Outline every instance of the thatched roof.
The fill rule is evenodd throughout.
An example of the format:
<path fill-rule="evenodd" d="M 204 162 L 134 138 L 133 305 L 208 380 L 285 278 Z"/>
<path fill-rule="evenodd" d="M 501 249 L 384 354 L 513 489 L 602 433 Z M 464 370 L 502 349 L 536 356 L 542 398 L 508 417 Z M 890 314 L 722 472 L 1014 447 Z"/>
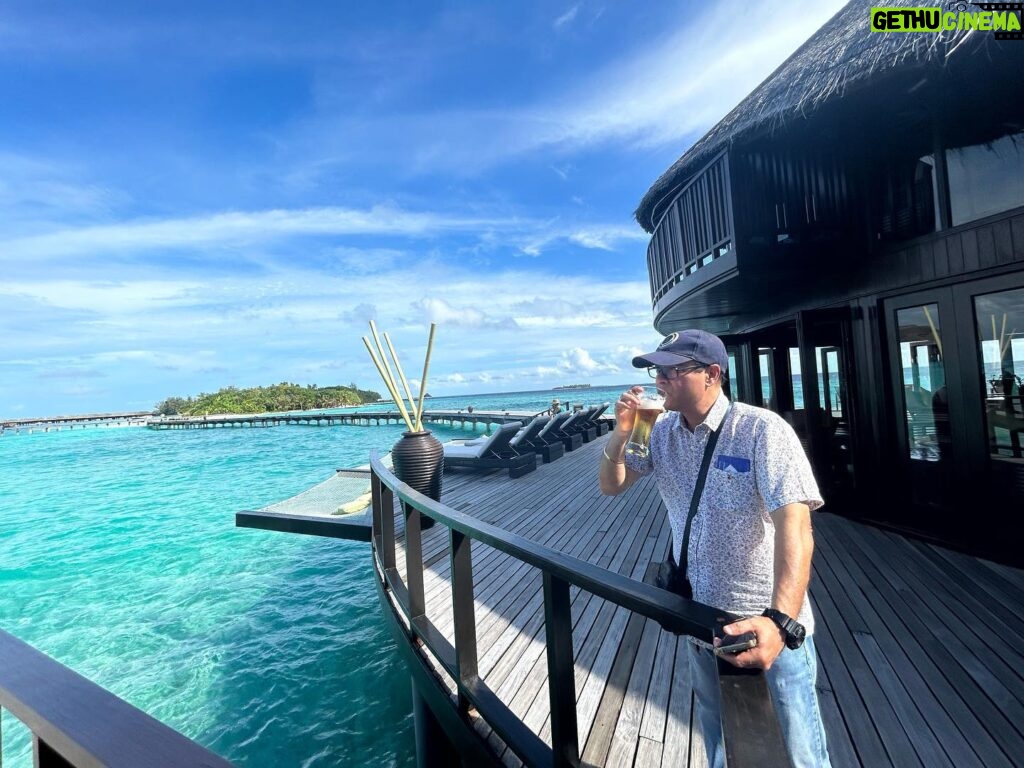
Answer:
<path fill-rule="evenodd" d="M 853 0 L 844 7 L 724 118 L 699 140 L 653 184 L 635 211 L 636 220 L 649 232 L 653 232 L 652 212 L 662 199 L 676 190 L 717 153 L 733 144 L 779 128 L 784 125 L 809 116 L 826 104 L 837 101 L 849 92 L 878 77 L 909 66 L 942 65 L 953 55 L 995 44 L 1024 47 L 1024 41 L 995 41 L 989 31 L 947 31 L 935 33 L 870 33 L 869 9 L 878 3 L 868 0 Z M 921 6 L 920 0 L 887 0 L 886 7 Z M 944 4 L 943 11 L 953 10 Z"/>

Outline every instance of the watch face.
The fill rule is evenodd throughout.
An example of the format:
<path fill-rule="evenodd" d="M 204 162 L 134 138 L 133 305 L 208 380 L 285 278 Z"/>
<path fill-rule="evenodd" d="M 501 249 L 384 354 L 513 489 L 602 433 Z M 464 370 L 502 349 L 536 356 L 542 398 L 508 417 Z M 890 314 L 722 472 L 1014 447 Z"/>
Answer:
<path fill-rule="evenodd" d="M 804 641 L 806 632 L 805 627 L 794 619 L 775 609 L 766 609 L 762 615 L 769 617 L 776 623 L 786 636 L 785 641 L 786 646 L 790 649 L 796 649 L 800 647 Z"/>
<path fill-rule="evenodd" d="M 790 628 L 788 632 L 789 636 L 786 643 L 787 647 L 794 650 L 800 647 L 804 642 L 806 631 L 803 625 L 793 620 Z"/>

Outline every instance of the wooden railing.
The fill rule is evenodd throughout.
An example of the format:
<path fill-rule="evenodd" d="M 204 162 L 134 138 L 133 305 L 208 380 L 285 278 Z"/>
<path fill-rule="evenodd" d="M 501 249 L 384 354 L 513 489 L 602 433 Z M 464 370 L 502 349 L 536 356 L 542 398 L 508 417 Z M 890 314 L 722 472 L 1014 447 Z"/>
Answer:
<path fill-rule="evenodd" d="M 579 766 L 580 756 L 576 706 L 570 590 L 573 586 L 659 622 L 664 628 L 711 642 L 714 628 L 737 617 L 570 556 L 454 510 L 419 493 L 397 479 L 374 452 L 371 457 L 372 524 L 368 532 L 364 524 L 321 519 L 309 525 L 286 515 L 262 512 L 239 512 L 235 521 L 241 526 L 365 540 L 370 533 L 382 600 L 404 637 L 404 652 L 427 670 L 433 670 L 424 653 L 428 653 L 452 680 L 458 693 L 454 703 L 436 677 L 432 684 L 444 695 L 426 696 L 432 708 L 449 707 L 455 711 L 437 714 L 442 723 L 460 722 L 465 733 L 461 745 L 478 741 L 473 747 L 472 763 L 501 764 L 477 735 L 469 717 L 479 715 L 528 766 Z M 538 569 L 542 576 L 552 747 L 526 726 L 479 676 L 471 547 L 474 539 Z M 723 729 L 729 768 L 790 766 L 763 673 L 749 673 L 720 662 L 719 668 Z M 424 514 L 448 528 L 454 621 L 454 645 L 443 635 L 426 612 L 421 531 Z M 396 496 L 404 516 L 405 580 L 397 567 L 395 515 Z"/>
<path fill-rule="evenodd" d="M 672 198 L 663 212 L 655 210 L 659 217 L 648 247 L 647 258 L 652 304 L 656 305 L 674 287 L 688 276 L 734 249 L 734 227 L 729 173 L 728 156 L 723 153 L 708 164 Z"/>
<path fill-rule="evenodd" d="M 230 768 L 230 763 L 13 636 L 0 630 L 0 707 L 25 724 L 31 733 L 35 768 L 99 768 L 105 766 L 111 768 Z"/>

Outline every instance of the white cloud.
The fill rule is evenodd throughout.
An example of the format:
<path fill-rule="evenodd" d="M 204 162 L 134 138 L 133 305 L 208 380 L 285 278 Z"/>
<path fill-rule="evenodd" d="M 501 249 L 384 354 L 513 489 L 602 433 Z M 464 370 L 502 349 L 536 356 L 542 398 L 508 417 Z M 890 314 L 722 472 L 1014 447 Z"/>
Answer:
<path fill-rule="evenodd" d="M 682 139 L 712 125 L 758 84 L 843 5 L 842 0 L 805 0 L 781 2 L 777 1 L 753 4 L 733 2 L 701 7 L 700 15 L 686 13 L 686 26 L 645 48 L 632 59 L 613 61 L 575 94 L 563 94 L 556 105 L 534 111 L 544 117 L 534 123 L 526 143 L 584 146 L 612 139 L 633 141 L 646 145 Z"/>
<path fill-rule="evenodd" d="M 435 377 L 435 381 L 439 383 L 455 384 L 457 385 L 466 383 L 466 377 L 457 372 L 451 373 Z"/>
<path fill-rule="evenodd" d="M 96 215 L 107 215 L 117 207 L 131 201 L 129 196 L 102 184 L 81 180 L 84 173 L 80 168 L 63 166 L 46 158 L 0 151 L 0 208 L 5 220 L 5 232 L 11 232 L 13 226 L 18 225 L 29 230 L 39 228 L 47 215 L 58 214 L 65 217 L 86 217 Z"/>
<path fill-rule="evenodd" d="M 517 216 L 463 216 L 434 211 L 411 211 L 380 204 L 369 209 L 321 208 L 218 213 L 190 218 L 131 220 L 108 224 L 70 227 L 0 241 L 0 263 L 36 263 L 42 259 L 83 257 L 94 259 L 118 255 L 131 258 L 154 252 L 200 253 L 223 247 L 245 261 L 270 266 L 276 249 L 299 246 L 303 237 L 354 237 L 373 235 L 411 239 L 428 239 L 446 235 L 460 236 L 489 249 L 512 244 L 528 255 L 537 256 L 557 242 L 569 242 L 584 248 L 610 251 L 644 242 L 647 236 L 635 224 L 579 223 L 552 220 L 540 221 Z M 314 267 L 326 266 L 360 276 L 390 270 L 414 258 L 424 258 L 396 248 L 340 246 L 327 250 L 318 260 L 306 260 Z"/>
<path fill-rule="evenodd" d="M 402 115 L 401 121 L 351 123 L 347 116 L 329 116 L 312 126 L 310 140 L 330 144 L 363 140 L 390 157 L 404 157 L 417 172 L 440 170 L 466 175 L 547 150 L 563 155 L 611 143 L 640 148 L 688 142 L 717 122 L 845 4 L 841 0 L 774 0 L 762 3 L 729 2 L 695 6 L 680 13 L 678 30 L 653 35 L 634 51 L 615 57 L 572 90 L 550 93 L 530 103 L 503 109 L 460 108 Z"/>
<path fill-rule="evenodd" d="M 422 321 L 426 324 L 434 323 L 474 329 L 501 327 L 506 328 L 512 328 L 516 326 L 515 320 L 509 317 L 495 318 L 474 306 L 466 306 L 456 307 L 443 299 L 435 297 L 426 297 L 413 304 L 414 309 L 420 310 Z"/>
<path fill-rule="evenodd" d="M 579 347 L 575 347 L 562 353 L 562 369 L 568 373 L 590 374 L 603 373 L 613 373 L 622 370 L 619 366 L 613 362 L 606 360 L 600 362 L 594 359 L 588 350 Z"/>
<path fill-rule="evenodd" d="M 308 209 L 221 213 L 194 218 L 132 221 L 114 224 L 67 229 L 0 242 L 0 260 L 76 255 L 159 249 L 188 248 L 192 249 L 221 244 L 249 244 L 282 238 L 306 235 L 357 235 L 378 234 L 419 237 L 447 232 L 470 231 L 510 227 L 508 219 L 473 218 L 433 213 L 419 213 L 383 205 L 364 210 L 326 207 Z"/>
<path fill-rule="evenodd" d="M 553 28 L 558 29 L 572 22 L 577 17 L 580 7 L 578 3 L 571 7 L 557 18 L 553 23 Z"/>
<path fill-rule="evenodd" d="M 521 252 L 530 256 L 540 256 L 558 243 L 569 242 L 584 248 L 593 250 L 614 251 L 628 248 L 634 251 L 637 244 L 646 243 L 649 236 L 637 226 L 626 224 L 619 225 L 611 224 L 576 225 L 566 222 L 555 222 L 517 241 Z"/>
<path fill-rule="evenodd" d="M 620 245 L 625 242 L 645 243 L 649 236 L 637 227 L 631 226 L 596 226 L 579 228 L 569 232 L 567 237 L 570 241 L 587 248 L 611 251 L 617 250 Z"/>
<path fill-rule="evenodd" d="M 114 313 L 151 311 L 155 308 L 165 308 L 174 304 L 190 304 L 195 302 L 194 293 L 204 288 L 204 284 L 197 280 L 103 280 L 89 281 L 36 279 L 0 282 L 0 296 L 21 297 L 28 298 L 54 308 L 87 310 L 100 316 Z"/>

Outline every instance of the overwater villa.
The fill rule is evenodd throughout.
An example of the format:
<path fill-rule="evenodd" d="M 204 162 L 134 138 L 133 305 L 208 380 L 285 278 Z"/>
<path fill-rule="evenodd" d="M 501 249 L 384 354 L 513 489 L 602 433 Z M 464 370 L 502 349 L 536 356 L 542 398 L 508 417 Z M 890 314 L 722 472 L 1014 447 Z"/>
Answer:
<path fill-rule="evenodd" d="M 991 30 L 889 35 L 869 32 L 870 3 L 857 1 L 844 8 L 662 175 L 640 202 L 635 217 L 652 236 L 647 253 L 654 327 L 662 333 L 696 326 L 721 334 L 729 344 L 732 397 L 779 411 L 796 428 L 811 457 L 827 503 L 815 517 L 816 546 L 810 594 L 817 613 L 818 687 L 833 766 L 848 767 L 1016 766 L 1024 752 L 1024 563 L 1014 518 L 1024 507 L 1024 394 L 1024 82 L 1024 40 L 997 39 Z M 615 498 L 600 496 L 594 475 L 606 437 L 594 433 L 523 478 L 500 472 L 445 475 L 439 500 L 416 493 L 375 456 L 371 459 L 372 519 L 264 511 L 238 514 L 238 525 L 367 541 L 383 613 L 412 679 L 418 762 L 423 766 L 706 766 L 683 649 L 689 635 L 707 639 L 725 614 L 645 584 L 671 537 L 658 490 L 647 479 Z M 127 720 L 116 699 L 48 666 L 46 658 L 5 639 L 0 645 L 0 703 L 28 723 L 36 736 L 40 765 L 207 765 L 216 759 L 141 719 Z M 788 764 L 762 675 L 721 674 L 725 742 L 730 768 Z M 34 688 L 12 671 L 12 652 L 47 684 Z M 159 749 L 137 750 L 152 737 Z"/>

